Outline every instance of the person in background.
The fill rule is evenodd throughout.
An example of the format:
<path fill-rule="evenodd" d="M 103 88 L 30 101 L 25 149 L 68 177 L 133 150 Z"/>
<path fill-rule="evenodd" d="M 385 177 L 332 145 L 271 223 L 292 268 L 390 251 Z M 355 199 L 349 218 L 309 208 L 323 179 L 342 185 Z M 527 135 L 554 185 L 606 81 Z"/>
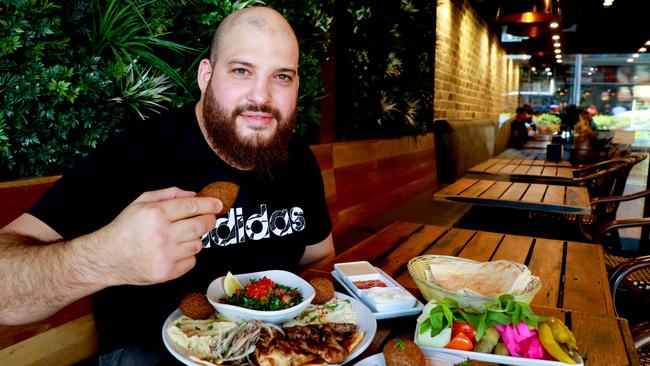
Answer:
<path fill-rule="evenodd" d="M 526 125 L 526 121 L 529 119 L 528 109 L 522 106 L 517 108 L 515 116 L 510 125 L 510 132 L 509 147 L 517 148 L 518 149 L 523 148 L 526 143 L 530 138 L 529 134 L 529 130 Z"/>
<path fill-rule="evenodd" d="M 578 121 L 574 127 L 574 145 L 581 145 L 586 147 L 590 142 L 593 139 L 597 136 L 597 132 L 595 130 L 595 126 L 591 113 L 586 109 L 580 112 Z"/>
<path fill-rule="evenodd" d="M 525 108 L 528 115 L 527 119 L 524 121 L 529 132 L 528 132 L 530 137 L 534 136 L 537 131 L 537 127 L 532 117 L 536 115 L 534 110 L 532 106 L 528 104 L 525 104 L 521 107 Z"/>
<path fill-rule="evenodd" d="M 182 297 L 191 292 L 204 292 L 211 281 L 229 271 L 241 273 L 270 269 L 299 270 L 299 266 L 333 254 L 330 220 L 319 167 L 309 147 L 293 136 L 299 83 L 299 48 L 295 33 L 282 15 L 268 7 L 253 7 L 238 11 L 225 18 L 214 34 L 209 58 L 199 62 L 197 77 L 201 95 L 195 106 L 165 114 L 160 120 L 145 123 L 104 143 L 87 159 L 72 167 L 34 206 L 0 231 L 0 298 L 0 324 L 13 325 L 29 323 L 46 318 L 76 300 L 92 294 L 94 317 L 99 339 L 100 365 L 151 365 L 165 363 L 169 356 L 159 333 L 166 318 L 178 307 Z M 236 201 L 224 217 L 214 218 L 224 205 L 217 198 L 197 197 L 195 192 L 214 181 L 229 181 L 241 186 Z"/>

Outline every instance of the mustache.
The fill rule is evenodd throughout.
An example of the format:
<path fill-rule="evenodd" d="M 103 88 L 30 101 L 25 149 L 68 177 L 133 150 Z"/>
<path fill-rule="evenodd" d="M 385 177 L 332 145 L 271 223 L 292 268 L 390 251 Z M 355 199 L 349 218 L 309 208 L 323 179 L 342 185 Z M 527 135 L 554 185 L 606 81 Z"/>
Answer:
<path fill-rule="evenodd" d="M 273 107 L 268 105 L 246 104 L 235 107 L 232 113 L 232 118 L 234 119 L 239 115 L 244 112 L 259 112 L 271 114 L 276 121 L 282 121 L 282 115 L 280 111 Z"/>

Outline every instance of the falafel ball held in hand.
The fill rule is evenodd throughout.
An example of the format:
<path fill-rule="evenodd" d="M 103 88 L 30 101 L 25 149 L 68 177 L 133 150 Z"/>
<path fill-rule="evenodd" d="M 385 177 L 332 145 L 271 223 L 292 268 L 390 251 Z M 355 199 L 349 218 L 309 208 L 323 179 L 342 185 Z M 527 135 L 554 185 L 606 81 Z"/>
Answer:
<path fill-rule="evenodd" d="M 330 221 L 319 166 L 308 145 L 293 135 L 299 83 L 298 67 L 299 53 L 297 37 L 283 15 L 267 7 L 250 7 L 232 13 L 221 22 L 213 37 L 209 59 L 200 60 L 197 76 L 201 99 L 192 107 L 168 111 L 157 119 L 138 123 L 102 143 L 90 156 L 71 167 L 33 207 L 0 230 L 0 276 L 21 280 L 0 282 L 0 324 L 24 324 L 43 319 L 82 297 L 92 295 L 94 319 L 99 337 L 100 361 L 135 354 L 148 357 L 137 364 L 158 364 L 167 353 L 160 340 L 160 327 L 189 291 L 203 293 L 212 280 L 230 271 L 244 273 L 272 269 L 292 270 L 333 253 Z M 212 182 L 231 182 L 240 187 L 234 202 L 227 209 L 218 197 L 198 197 L 196 193 Z M 138 318 L 138 332 L 123 332 L 124 319 Z"/>

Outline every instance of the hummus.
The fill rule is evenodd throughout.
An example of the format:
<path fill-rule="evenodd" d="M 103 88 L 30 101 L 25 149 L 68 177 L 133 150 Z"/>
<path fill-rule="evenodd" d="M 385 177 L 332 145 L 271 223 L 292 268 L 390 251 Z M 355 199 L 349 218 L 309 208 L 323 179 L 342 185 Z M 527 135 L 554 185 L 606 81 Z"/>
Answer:
<path fill-rule="evenodd" d="M 300 326 L 304 326 L 313 324 L 346 323 L 357 324 L 357 313 L 353 308 L 350 300 L 340 299 L 335 297 L 324 304 L 320 305 L 315 305 L 311 304 L 299 315 L 295 318 L 288 321 L 283 324 L 283 327 Z"/>
<path fill-rule="evenodd" d="M 195 320 L 186 316 L 182 316 L 167 329 L 167 336 L 176 344 L 185 350 L 189 350 L 192 354 L 202 359 L 212 358 L 212 352 L 211 348 L 214 344 L 214 337 L 224 333 L 236 327 L 237 323 L 219 318 L 211 318 L 204 320 Z"/>

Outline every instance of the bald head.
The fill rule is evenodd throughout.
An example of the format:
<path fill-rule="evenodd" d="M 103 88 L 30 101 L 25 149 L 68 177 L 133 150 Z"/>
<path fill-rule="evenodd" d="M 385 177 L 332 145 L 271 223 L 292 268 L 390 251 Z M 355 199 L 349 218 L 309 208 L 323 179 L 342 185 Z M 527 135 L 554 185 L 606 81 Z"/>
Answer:
<path fill-rule="evenodd" d="M 279 13 L 271 8 L 263 7 L 252 7 L 237 11 L 227 16 L 218 27 L 213 36 L 211 44 L 210 55 L 210 61 L 213 66 L 216 62 L 224 40 L 228 34 L 235 31 L 240 32 L 254 31 L 285 36 L 289 41 L 294 43 L 298 48 L 298 43 L 296 35 L 287 20 Z"/>

